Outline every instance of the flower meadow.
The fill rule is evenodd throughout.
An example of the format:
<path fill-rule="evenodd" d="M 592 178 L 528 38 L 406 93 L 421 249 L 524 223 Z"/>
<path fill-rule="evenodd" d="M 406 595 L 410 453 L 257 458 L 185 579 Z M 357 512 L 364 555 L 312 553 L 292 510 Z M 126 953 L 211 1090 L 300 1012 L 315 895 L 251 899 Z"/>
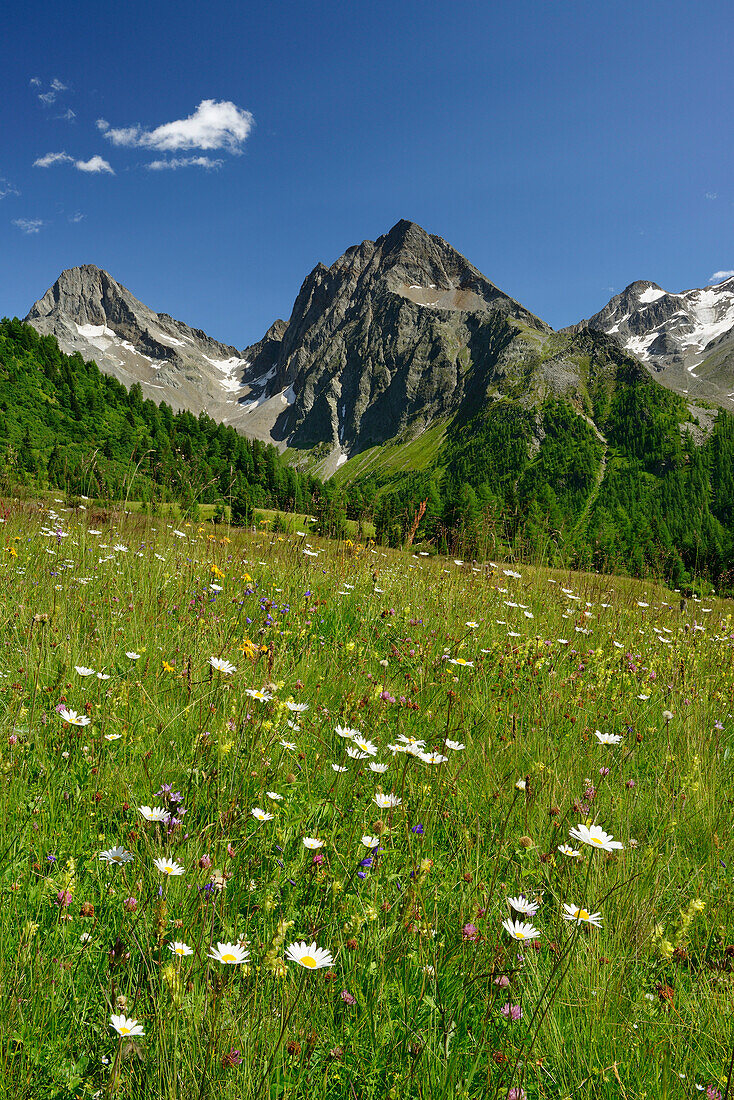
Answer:
<path fill-rule="evenodd" d="M 731 602 L 689 600 L 655 584 L 499 562 L 486 565 L 291 535 L 66 510 L 59 501 L 54 510 L 7 506 L 1 534 L 0 769 L 0 1080 L 15 1098 L 401 1098 L 732 1097 L 734 938 L 732 812 L 734 629 Z"/>

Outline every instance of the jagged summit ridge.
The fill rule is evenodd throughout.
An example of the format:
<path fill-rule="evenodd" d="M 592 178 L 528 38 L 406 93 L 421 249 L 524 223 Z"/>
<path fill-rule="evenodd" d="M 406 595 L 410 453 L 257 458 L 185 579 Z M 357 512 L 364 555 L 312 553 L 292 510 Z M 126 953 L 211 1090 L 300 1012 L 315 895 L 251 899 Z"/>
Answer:
<path fill-rule="evenodd" d="M 239 395 L 247 392 L 240 381 L 247 362 L 236 348 L 222 343 L 164 313 L 156 313 L 137 299 L 107 272 L 93 264 L 87 264 L 64 271 L 44 296 L 35 303 L 25 319 L 41 333 L 55 335 L 66 354 L 78 352 L 87 360 L 94 359 L 102 371 L 112 375 L 128 387 L 140 383 L 144 396 L 159 402 L 166 400 L 175 410 L 186 409 L 197 413 L 204 409 L 220 420 L 226 420 Z"/>
<path fill-rule="evenodd" d="M 551 333 L 551 328 L 495 286 L 442 238 L 429 234 L 413 222 L 401 220 L 384 236 L 350 247 L 330 266 L 318 263 L 303 282 L 286 326 L 245 351 L 251 365 L 246 377 L 250 385 L 262 384 L 261 396 L 250 406 L 253 415 L 278 412 L 272 426 L 273 437 L 296 448 L 327 447 L 337 465 L 353 452 L 398 437 L 413 436 L 439 418 L 451 415 L 464 393 L 468 366 L 477 359 L 478 343 L 489 341 L 489 329 L 515 321 L 540 333 Z M 247 414 L 241 424 L 247 432 Z"/>
<path fill-rule="evenodd" d="M 665 384 L 681 392 L 709 397 L 731 408 L 734 386 L 734 275 L 719 284 L 672 293 L 649 281 L 636 281 L 614 296 L 606 306 L 588 321 L 588 325 L 615 337 L 625 348 L 659 372 Z"/>

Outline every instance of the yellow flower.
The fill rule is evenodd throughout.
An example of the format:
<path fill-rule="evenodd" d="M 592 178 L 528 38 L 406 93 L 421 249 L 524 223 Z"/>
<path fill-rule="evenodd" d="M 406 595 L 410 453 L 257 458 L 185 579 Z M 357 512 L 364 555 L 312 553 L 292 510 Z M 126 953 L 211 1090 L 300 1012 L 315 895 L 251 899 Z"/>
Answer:
<path fill-rule="evenodd" d="M 212 564 L 211 569 L 211 574 L 218 578 L 225 578 L 225 573 L 218 568 L 216 564 Z"/>
<path fill-rule="evenodd" d="M 175 667 L 165 660 L 162 663 L 163 670 L 167 672 L 175 672 Z"/>

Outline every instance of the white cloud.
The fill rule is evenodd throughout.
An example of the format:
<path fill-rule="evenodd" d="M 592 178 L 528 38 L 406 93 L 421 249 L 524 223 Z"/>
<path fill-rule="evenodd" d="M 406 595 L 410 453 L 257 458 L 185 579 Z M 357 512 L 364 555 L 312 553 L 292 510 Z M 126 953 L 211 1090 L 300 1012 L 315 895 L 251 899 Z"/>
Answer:
<path fill-rule="evenodd" d="M 40 79 L 36 77 L 32 77 L 29 82 L 31 87 L 40 87 L 42 83 Z"/>
<path fill-rule="evenodd" d="M 709 284 L 721 282 L 733 276 L 734 276 L 734 270 L 721 270 L 716 272 L 709 278 L 708 282 Z"/>
<path fill-rule="evenodd" d="M 111 174 L 115 174 L 110 164 L 99 155 L 94 155 L 87 161 L 78 160 L 73 163 L 78 170 L 88 173 L 99 173 L 103 172 Z"/>
<path fill-rule="evenodd" d="M 76 119 L 76 114 L 71 108 L 67 108 L 67 110 L 61 115 L 55 117 L 60 120 L 73 121 Z"/>
<path fill-rule="evenodd" d="M 74 158 L 64 152 L 54 153 L 50 152 L 34 161 L 33 165 L 37 167 L 46 168 L 59 163 L 73 163 Z"/>
<path fill-rule="evenodd" d="M 705 199 L 710 201 L 718 199 L 718 193 L 706 191 L 704 194 Z"/>
<path fill-rule="evenodd" d="M 203 100 L 188 118 L 174 121 L 161 125 L 150 131 L 138 125 L 124 128 L 112 129 L 104 119 L 97 120 L 97 126 L 113 144 L 154 149 L 165 152 L 193 149 L 211 150 L 225 149 L 234 154 L 239 153 L 254 124 L 254 119 L 251 113 L 228 101 Z"/>
<path fill-rule="evenodd" d="M 67 217 L 67 221 L 72 224 L 76 224 L 83 220 L 85 216 L 82 212 L 76 212 Z"/>
<path fill-rule="evenodd" d="M 45 223 L 40 219 L 14 219 L 12 224 L 19 228 L 23 232 L 28 235 L 37 234 L 44 225 Z"/>
<path fill-rule="evenodd" d="M 88 161 L 78 160 L 64 152 L 54 153 L 50 152 L 34 161 L 34 166 L 43 168 L 47 168 L 56 164 L 69 163 L 79 170 L 88 173 L 97 173 L 104 172 L 115 174 L 110 164 L 99 155 L 92 156 Z"/>
<path fill-rule="evenodd" d="M 147 164 L 146 167 L 151 170 L 162 170 L 169 169 L 174 170 L 193 166 L 208 169 L 218 169 L 224 164 L 223 160 L 219 159 L 215 159 L 205 156 L 177 158 L 155 160 Z"/>
<path fill-rule="evenodd" d="M 39 94 L 38 99 L 43 103 L 48 106 L 54 103 L 56 99 L 56 91 L 50 91 L 48 92 Z"/>
<path fill-rule="evenodd" d="M 59 92 L 67 90 L 67 86 L 61 82 L 58 78 L 54 78 L 51 83 L 51 87 L 54 91 Z"/>
<path fill-rule="evenodd" d="M 0 177 L 0 200 L 10 195 L 19 195 L 20 193 L 10 182 L 2 177 Z"/>

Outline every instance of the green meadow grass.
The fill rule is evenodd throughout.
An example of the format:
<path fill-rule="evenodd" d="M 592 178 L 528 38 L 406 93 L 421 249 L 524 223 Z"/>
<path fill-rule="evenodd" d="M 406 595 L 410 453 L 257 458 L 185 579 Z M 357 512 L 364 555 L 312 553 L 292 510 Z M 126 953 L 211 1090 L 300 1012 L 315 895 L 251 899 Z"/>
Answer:
<path fill-rule="evenodd" d="M 0 1068 L 1 1094 L 18 1098 L 380 1098 L 674 1098 L 725 1094 L 732 1055 L 732 858 L 733 605 L 713 598 L 679 608 L 679 596 L 655 584 L 497 563 L 495 569 L 360 546 L 133 516 L 91 527 L 58 505 L 58 515 L 8 507 L 0 532 L 0 714 Z M 601 825 L 623 848 L 601 851 L 568 835 L 580 825 Z M 329 953 L 325 966 L 307 968 L 285 954 L 300 941 Z M 502 925 L 511 916 L 534 926 L 538 938 L 513 939 Z M 227 965 L 210 956 L 221 942 L 224 955 L 247 951 L 246 961 Z M 358 747 L 335 727 L 357 729 L 369 743 L 360 759 Z M 538 908 L 524 917 L 506 901 L 521 895 Z M 145 821 L 141 805 L 170 812 L 167 822 Z M 115 865 L 99 856 L 119 846 L 133 858 Z M 436 762 L 401 751 L 414 738 Z M 176 862 L 183 874 L 162 874 L 155 859 Z M 581 922 L 564 920 L 564 904 L 583 910 Z M 215 671 L 211 658 L 231 662 L 236 672 Z M 604 745 L 595 730 L 622 740 Z M 125 1019 L 126 1038 L 110 1024 Z"/>

